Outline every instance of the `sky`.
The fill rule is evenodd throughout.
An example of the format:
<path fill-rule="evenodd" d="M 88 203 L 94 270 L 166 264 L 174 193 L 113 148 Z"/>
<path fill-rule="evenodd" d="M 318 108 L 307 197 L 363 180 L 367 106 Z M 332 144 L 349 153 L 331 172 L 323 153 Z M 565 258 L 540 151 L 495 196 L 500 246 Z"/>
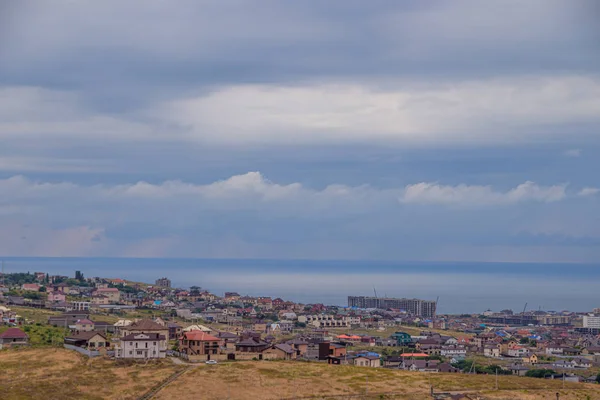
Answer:
<path fill-rule="evenodd" d="M 75 1 L 0 0 L 0 256 L 161 257 L 389 260 L 408 261 L 595 262 L 600 258 L 600 24 L 600 6 L 593 0 L 419 1 L 356 0 L 254 1 L 131 0 Z"/>

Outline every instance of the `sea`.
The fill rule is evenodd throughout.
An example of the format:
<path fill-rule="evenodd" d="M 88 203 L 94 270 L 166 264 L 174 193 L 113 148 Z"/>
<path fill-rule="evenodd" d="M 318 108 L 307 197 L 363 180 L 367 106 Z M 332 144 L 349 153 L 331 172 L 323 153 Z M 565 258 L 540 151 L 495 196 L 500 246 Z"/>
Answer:
<path fill-rule="evenodd" d="M 521 312 L 526 305 L 528 310 L 563 311 L 589 311 L 600 306 L 600 265 L 586 264 L 564 264 L 447 262 L 338 261 L 326 260 L 289 260 L 117 258 L 43 258 L 5 257 L 4 262 L 5 272 L 46 272 L 52 275 L 74 276 L 76 271 L 80 271 L 87 277 L 119 278 L 150 283 L 161 277 L 168 277 L 174 286 L 184 288 L 199 286 L 221 296 L 226 291 L 238 292 L 242 295 L 279 297 L 296 302 L 346 306 L 348 296 L 406 297 L 438 301 L 438 313 L 454 314 L 479 313 L 488 310 L 499 311 L 505 309 Z"/>

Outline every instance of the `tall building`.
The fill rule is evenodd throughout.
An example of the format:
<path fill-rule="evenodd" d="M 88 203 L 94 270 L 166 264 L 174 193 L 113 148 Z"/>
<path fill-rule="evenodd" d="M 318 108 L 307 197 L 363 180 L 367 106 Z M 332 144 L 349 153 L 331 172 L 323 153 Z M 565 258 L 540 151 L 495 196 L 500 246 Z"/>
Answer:
<path fill-rule="evenodd" d="M 424 317 L 434 317 L 436 312 L 436 302 L 432 301 L 416 299 L 396 298 L 383 298 L 364 296 L 348 296 L 348 307 L 386 309 L 391 308 L 404 310 L 411 314 Z"/>
<path fill-rule="evenodd" d="M 171 286 L 171 282 L 168 278 L 164 277 L 163 278 L 157 279 L 155 283 L 157 285 L 155 286 L 170 288 Z"/>
<path fill-rule="evenodd" d="M 591 328 L 600 329 L 600 316 L 583 315 L 583 327 L 586 328 Z"/>

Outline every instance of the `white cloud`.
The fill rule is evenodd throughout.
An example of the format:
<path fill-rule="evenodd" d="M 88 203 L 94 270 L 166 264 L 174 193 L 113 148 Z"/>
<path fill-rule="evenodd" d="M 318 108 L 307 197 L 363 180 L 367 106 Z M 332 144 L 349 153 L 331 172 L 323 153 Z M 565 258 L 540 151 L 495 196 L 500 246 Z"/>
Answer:
<path fill-rule="evenodd" d="M 452 143 L 457 141 L 502 142 L 513 140 L 535 139 L 551 133 L 541 126 L 600 120 L 597 111 L 600 107 L 600 80 L 590 77 L 558 76 L 543 78 L 525 78 L 495 79 L 423 86 L 397 84 L 386 90 L 359 84 L 287 86 L 246 85 L 221 88 L 206 96 L 176 101 L 155 112 L 175 123 L 179 123 L 188 130 L 187 134 L 190 139 L 235 142 L 297 142 L 359 140 L 395 140 L 411 143 Z"/>
<path fill-rule="evenodd" d="M 564 155 L 568 157 L 571 157 L 576 158 L 581 156 L 582 152 L 582 150 L 580 149 L 570 149 L 566 151 L 565 151 Z"/>
<path fill-rule="evenodd" d="M 569 199 L 565 185 L 541 186 L 529 181 L 502 192 L 489 186 L 465 185 L 450 186 L 424 182 L 397 188 L 376 188 L 368 185 L 354 186 L 333 184 L 317 190 L 298 183 L 273 183 L 258 172 L 250 172 L 212 183 L 198 184 L 179 181 L 166 181 L 158 184 L 145 182 L 110 185 L 83 185 L 66 182 L 41 182 L 18 176 L 0 180 L 0 252 L 13 255 L 170 256 L 195 256 L 310 257 L 381 257 L 380 250 L 390 252 L 387 242 L 392 237 L 407 235 L 406 227 L 410 226 L 412 254 L 416 256 L 427 247 L 422 240 L 429 228 L 415 226 L 426 215 L 438 224 L 435 234 L 445 238 L 450 229 L 453 237 L 469 237 L 470 230 L 465 227 L 456 228 L 456 219 L 475 218 L 470 225 L 485 223 L 486 232 L 501 229 L 513 232 L 514 224 L 496 218 L 496 214 L 518 212 L 520 203 L 537 202 L 541 211 L 543 204 Z M 523 219 L 519 217 L 519 231 L 531 231 Z M 425 210 L 415 205 L 429 206 Z M 538 215 L 544 222 L 549 218 Z M 595 233 L 595 224 L 589 232 Z"/>
<path fill-rule="evenodd" d="M 421 85 L 417 83 L 396 82 L 385 89 L 361 83 L 329 84 L 308 84 L 296 86 L 272 85 L 241 85 L 220 87 L 202 96 L 175 100 L 127 114 L 105 114 L 86 108 L 80 94 L 27 87 L 0 88 L 0 136 L 22 141 L 34 136 L 50 147 L 57 145 L 56 139 L 131 141 L 157 140 L 241 144 L 255 143 L 272 144 L 329 142 L 337 144 L 354 141 L 396 141 L 407 144 L 432 145 L 459 143 L 493 143 L 541 139 L 557 134 L 547 127 L 571 123 L 599 122 L 600 96 L 600 79 L 591 77 L 557 76 L 541 78 L 510 78 Z M 568 154 L 574 156 L 579 153 L 572 149 Z"/>
<path fill-rule="evenodd" d="M 587 187 L 582 189 L 578 192 L 579 197 L 580 196 L 592 196 L 598 194 L 600 191 L 600 189 L 598 188 Z"/>
<path fill-rule="evenodd" d="M 552 202 L 561 200 L 566 197 L 566 185 L 558 185 L 547 187 L 542 187 L 537 185 L 533 182 L 528 181 L 506 192 L 495 191 L 491 186 L 471 186 L 462 184 L 455 186 L 446 186 L 433 183 L 420 183 L 407 186 L 404 194 L 400 201 L 404 203 L 422 203 L 445 204 L 472 205 L 489 205 L 512 204 L 527 201 Z"/>

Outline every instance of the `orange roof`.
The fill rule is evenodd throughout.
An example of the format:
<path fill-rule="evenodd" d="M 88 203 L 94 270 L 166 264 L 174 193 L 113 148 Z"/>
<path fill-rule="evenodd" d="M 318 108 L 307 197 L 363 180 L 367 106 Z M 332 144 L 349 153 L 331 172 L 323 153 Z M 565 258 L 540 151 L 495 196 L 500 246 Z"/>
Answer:
<path fill-rule="evenodd" d="M 356 335 L 352 335 L 351 337 L 350 335 L 350 339 L 355 340 L 360 340 L 361 338 L 361 337 Z"/>
<path fill-rule="evenodd" d="M 425 353 L 403 353 L 405 354 L 400 354 L 400 357 L 429 357 L 429 355 Z"/>
<path fill-rule="evenodd" d="M 343 334 L 336 337 L 339 339 L 350 339 L 351 337 L 347 335 Z"/>
<path fill-rule="evenodd" d="M 206 332 L 200 331 L 190 331 L 184 333 L 184 337 L 189 340 L 204 341 L 220 341 L 220 339 L 211 335 L 207 334 Z"/>

